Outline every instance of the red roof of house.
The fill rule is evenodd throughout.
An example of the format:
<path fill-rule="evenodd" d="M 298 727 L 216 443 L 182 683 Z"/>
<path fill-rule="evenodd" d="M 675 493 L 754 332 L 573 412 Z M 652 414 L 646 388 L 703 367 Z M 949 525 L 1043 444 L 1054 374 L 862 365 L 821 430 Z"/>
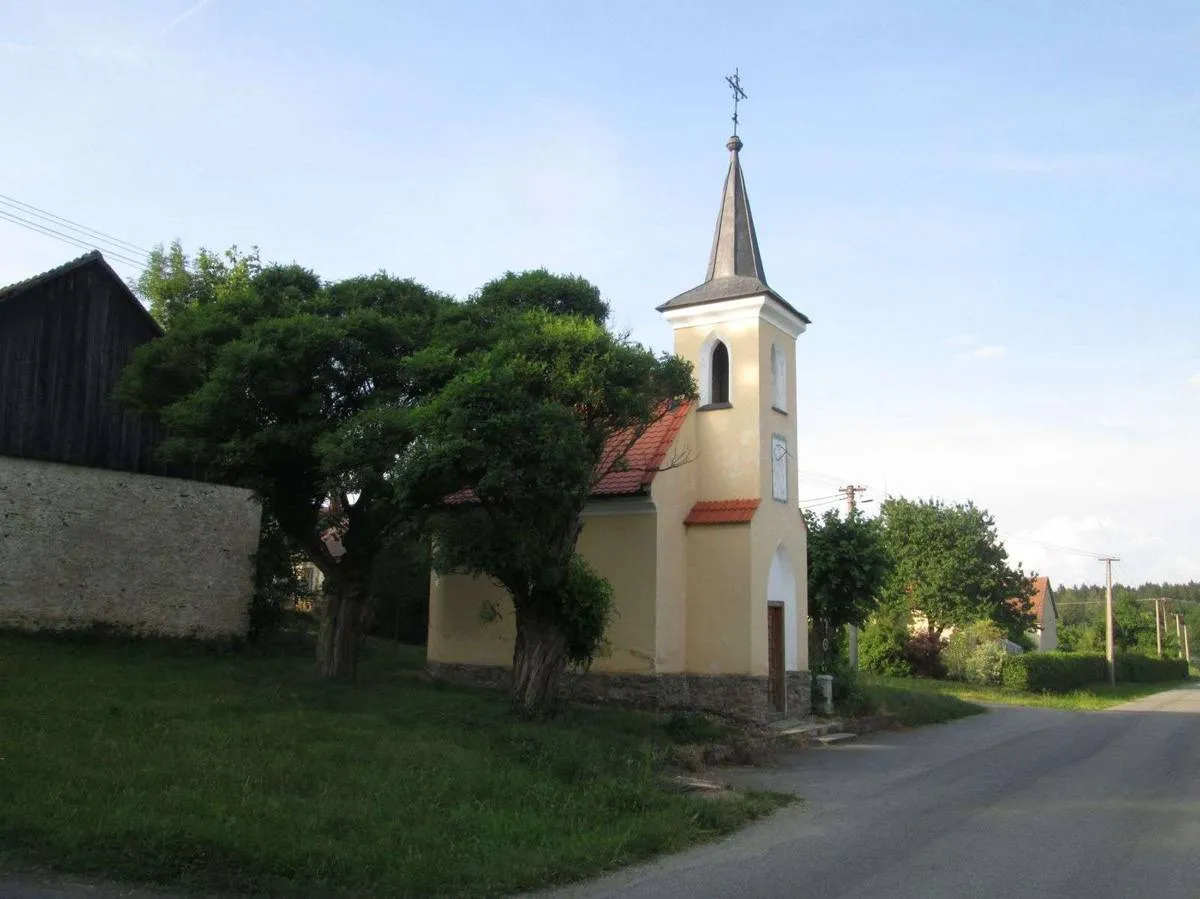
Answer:
<path fill-rule="evenodd" d="M 618 432 L 609 438 L 597 470 L 603 471 L 612 467 L 615 458 L 625 449 L 624 457 L 620 464 L 603 475 L 591 491 L 592 497 L 610 497 L 635 495 L 649 488 L 692 407 L 692 401 L 686 401 L 668 410 L 651 425 L 629 446 L 630 430 Z M 459 504 L 473 501 L 476 497 L 472 489 L 466 488 L 446 497 L 447 504 Z"/>
<path fill-rule="evenodd" d="M 1040 628 L 1044 622 L 1044 616 L 1047 597 L 1050 597 L 1051 609 L 1054 609 L 1051 586 L 1047 576 L 1037 576 L 1029 579 L 1035 593 L 1029 599 L 1029 608 L 1033 614 L 1035 622 Z M 1018 600 L 1014 598 L 1009 601 L 1016 606 Z"/>
<path fill-rule="evenodd" d="M 1039 623 L 1043 622 L 1044 618 L 1045 603 L 1050 591 L 1050 583 L 1048 577 L 1044 576 L 1038 576 L 1031 579 L 1035 591 L 1030 600 L 1031 607 L 1035 617 L 1035 620 Z"/>
<path fill-rule="evenodd" d="M 743 523 L 751 521 L 760 503 L 760 499 L 738 499 L 696 502 L 683 522 L 687 525 L 709 525 L 735 523 Z"/>

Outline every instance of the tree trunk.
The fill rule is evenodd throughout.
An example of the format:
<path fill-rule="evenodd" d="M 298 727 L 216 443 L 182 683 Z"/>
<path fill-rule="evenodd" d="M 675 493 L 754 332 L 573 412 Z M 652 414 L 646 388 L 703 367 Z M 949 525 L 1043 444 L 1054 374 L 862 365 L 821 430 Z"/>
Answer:
<path fill-rule="evenodd" d="M 324 678 L 351 680 L 355 678 L 359 651 L 369 623 L 369 605 L 364 585 L 355 577 L 340 573 L 326 580 L 326 598 L 317 647 L 317 671 Z"/>
<path fill-rule="evenodd" d="M 566 666 L 567 639 L 555 624 L 537 616 L 517 612 L 517 629 L 514 652 L 511 700 L 516 710 L 525 717 L 544 718 L 553 715 L 556 709 L 561 678 Z"/>

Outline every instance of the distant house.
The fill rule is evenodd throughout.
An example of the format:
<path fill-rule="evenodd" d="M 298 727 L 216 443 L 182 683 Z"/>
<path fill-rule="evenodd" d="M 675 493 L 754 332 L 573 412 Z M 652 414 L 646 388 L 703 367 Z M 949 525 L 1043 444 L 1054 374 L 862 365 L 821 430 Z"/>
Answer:
<path fill-rule="evenodd" d="M 1057 609 L 1051 584 L 1047 576 L 1038 576 L 1031 579 L 1035 591 L 1030 601 L 1035 620 L 1035 627 L 1027 632 L 1034 643 L 1037 651 L 1051 651 L 1057 649 Z"/>
<path fill-rule="evenodd" d="M 115 395 L 122 372 L 136 349 L 163 333 L 133 292 L 96 251 L 49 271 L 0 290 L 0 559 L 0 627 L 28 630 L 62 630 L 103 627 L 134 633 L 208 638 L 241 637 L 247 632 L 253 555 L 258 543 L 260 507 L 250 490 L 199 481 L 160 460 L 156 452 L 165 434 L 159 424 L 122 407 Z"/>

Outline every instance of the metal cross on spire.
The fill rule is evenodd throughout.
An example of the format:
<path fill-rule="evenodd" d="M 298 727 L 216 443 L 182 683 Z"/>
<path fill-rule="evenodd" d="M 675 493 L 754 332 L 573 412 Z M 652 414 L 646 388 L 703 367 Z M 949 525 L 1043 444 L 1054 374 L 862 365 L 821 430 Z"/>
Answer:
<path fill-rule="evenodd" d="M 726 76 L 725 79 L 732 91 L 733 101 L 733 108 L 732 121 L 734 126 L 733 131 L 734 136 L 737 136 L 739 119 L 738 114 L 738 102 L 749 98 L 741 86 L 739 74 L 736 67 L 735 72 L 733 76 Z"/>

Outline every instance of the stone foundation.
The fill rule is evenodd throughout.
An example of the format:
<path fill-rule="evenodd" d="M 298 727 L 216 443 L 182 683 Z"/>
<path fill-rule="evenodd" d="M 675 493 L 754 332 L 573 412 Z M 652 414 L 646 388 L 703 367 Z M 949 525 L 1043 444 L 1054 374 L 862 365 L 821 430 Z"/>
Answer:
<path fill-rule="evenodd" d="M 748 675 L 661 674 L 653 675 L 589 672 L 567 672 L 562 681 L 562 695 L 570 701 L 599 702 L 660 711 L 699 711 L 750 722 L 764 722 L 781 716 L 768 702 L 768 678 Z M 505 667 L 435 662 L 429 661 L 426 670 L 435 679 L 460 685 L 507 690 L 511 680 L 511 670 Z M 811 709 L 810 673 L 806 672 L 788 672 L 786 715 L 807 718 Z"/>
<path fill-rule="evenodd" d="M 808 718 L 812 713 L 812 675 L 809 671 L 787 672 L 786 697 L 788 717 Z"/>

